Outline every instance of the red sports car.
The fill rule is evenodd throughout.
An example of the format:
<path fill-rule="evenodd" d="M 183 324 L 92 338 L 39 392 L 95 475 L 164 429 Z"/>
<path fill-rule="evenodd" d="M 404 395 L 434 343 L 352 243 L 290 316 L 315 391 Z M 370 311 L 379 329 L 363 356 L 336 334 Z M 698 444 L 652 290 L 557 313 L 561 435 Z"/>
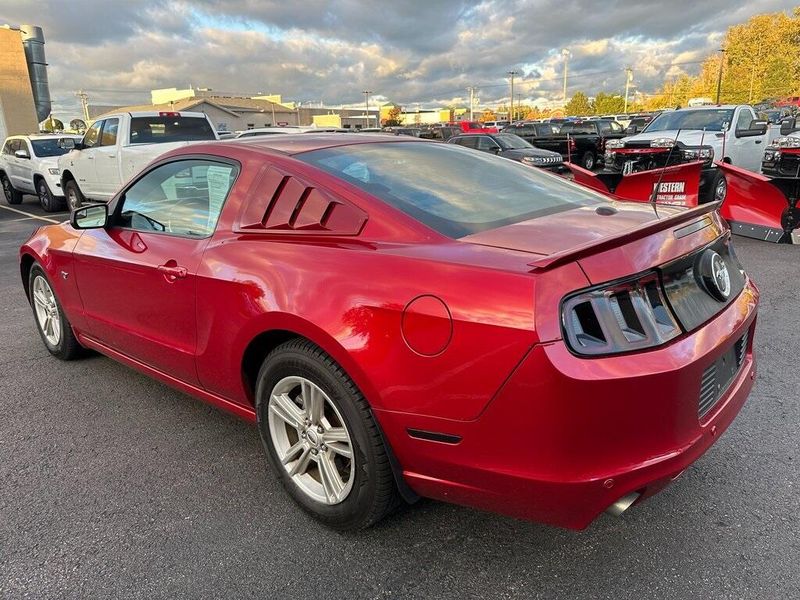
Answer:
<path fill-rule="evenodd" d="M 272 469 L 294 499 L 313 516 L 334 527 L 353 530 L 374 523 L 402 502 L 424 496 L 572 528 L 584 528 L 606 509 L 618 513 L 665 486 L 706 450 L 738 414 L 755 377 L 752 343 L 759 293 L 736 260 L 728 227 L 711 204 L 689 209 L 619 202 L 548 173 L 484 153 L 409 137 L 307 134 L 195 145 L 165 154 L 126 185 L 109 205 L 84 206 L 67 223 L 40 228 L 21 248 L 21 274 L 43 342 L 55 357 L 77 358 L 84 348 L 94 349 L 199 398 L 257 423 Z"/>

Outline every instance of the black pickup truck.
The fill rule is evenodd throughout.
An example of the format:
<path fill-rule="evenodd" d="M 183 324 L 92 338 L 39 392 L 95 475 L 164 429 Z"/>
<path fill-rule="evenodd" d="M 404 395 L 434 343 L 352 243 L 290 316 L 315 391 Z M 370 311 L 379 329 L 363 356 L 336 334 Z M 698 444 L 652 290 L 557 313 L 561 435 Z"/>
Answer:
<path fill-rule="evenodd" d="M 604 157 L 606 141 L 610 139 L 619 139 L 625 136 L 624 131 L 620 124 L 614 121 L 602 120 L 589 120 L 585 121 L 573 121 L 561 123 L 558 131 L 553 130 L 558 126 L 548 123 L 525 123 L 512 125 L 504 129 L 504 133 L 513 133 L 537 147 L 561 153 L 565 161 L 576 163 L 587 169 L 593 169 Z"/>

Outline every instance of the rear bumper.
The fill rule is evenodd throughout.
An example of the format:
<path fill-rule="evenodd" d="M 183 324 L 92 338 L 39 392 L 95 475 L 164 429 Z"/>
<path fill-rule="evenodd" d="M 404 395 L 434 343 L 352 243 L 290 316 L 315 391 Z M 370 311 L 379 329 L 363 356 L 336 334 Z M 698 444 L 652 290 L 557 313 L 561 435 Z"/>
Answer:
<path fill-rule="evenodd" d="M 478 419 L 466 423 L 398 413 L 376 412 L 411 488 L 420 495 L 573 529 L 585 528 L 610 505 L 633 491 L 641 494 L 641 499 L 656 493 L 701 456 L 733 421 L 751 390 L 756 371 L 752 348 L 758 297 L 758 291 L 749 281 L 739 298 L 699 330 L 657 350 L 637 354 L 588 360 L 571 355 L 562 341 L 534 347 Z M 698 419 L 700 381 L 703 371 L 745 334 L 749 332 L 747 350 L 738 374 L 708 414 Z M 450 434 L 450 443 L 410 438 L 408 428 Z"/>

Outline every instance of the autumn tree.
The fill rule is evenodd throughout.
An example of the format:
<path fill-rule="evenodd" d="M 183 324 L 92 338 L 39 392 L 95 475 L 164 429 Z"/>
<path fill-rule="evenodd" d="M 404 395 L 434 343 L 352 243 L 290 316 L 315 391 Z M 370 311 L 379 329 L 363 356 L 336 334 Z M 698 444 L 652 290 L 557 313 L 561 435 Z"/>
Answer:
<path fill-rule="evenodd" d="M 725 53 L 715 53 L 707 58 L 696 76 L 683 75 L 666 81 L 658 93 L 647 99 L 646 106 L 652 109 L 687 105 L 689 99 L 698 97 L 716 100 L 717 82 L 721 61 L 723 75 L 721 87 L 720 103 L 756 103 L 765 99 L 796 95 L 800 92 L 800 54 L 796 51 L 800 43 L 800 8 L 795 8 L 791 15 L 781 12 L 754 16 L 746 22 L 729 28 L 722 43 Z"/>
<path fill-rule="evenodd" d="M 394 106 L 387 112 L 387 118 L 382 120 L 382 125 L 386 127 L 393 127 L 402 125 L 401 114 L 402 108 L 398 106 Z"/>
<path fill-rule="evenodd" d="M 586 95 L 582 92 L 576 92 L 565 106 L 564 110 L 567 115 L 575 115 L 580 116 L 592 114 L 593 110 L 591 105 Z"/>
<path fill-rule="evenodd" d="M 488 108 L 486 108 L 478 118 L 478 121 L 482 122 L 491 121 L 496 121 L 497 119 L 495 112 Z"/>

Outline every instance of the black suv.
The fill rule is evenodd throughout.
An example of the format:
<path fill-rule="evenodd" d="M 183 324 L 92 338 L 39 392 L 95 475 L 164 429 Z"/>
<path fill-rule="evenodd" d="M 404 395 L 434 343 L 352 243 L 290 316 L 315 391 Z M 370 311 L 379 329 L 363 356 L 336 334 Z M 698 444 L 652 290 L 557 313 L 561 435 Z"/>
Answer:
<path fill-rule="evenodd" d="M 457 144 L 468 148 L 491 153 L 523 163 L 530 166 L 534 166 L 556 171 L 563 170 L 563 157 L 558 153 L 535 147 L 517 135 L 505 133 L 494 134 L 462 134 L 450 138 L 447 143 Z"/>

